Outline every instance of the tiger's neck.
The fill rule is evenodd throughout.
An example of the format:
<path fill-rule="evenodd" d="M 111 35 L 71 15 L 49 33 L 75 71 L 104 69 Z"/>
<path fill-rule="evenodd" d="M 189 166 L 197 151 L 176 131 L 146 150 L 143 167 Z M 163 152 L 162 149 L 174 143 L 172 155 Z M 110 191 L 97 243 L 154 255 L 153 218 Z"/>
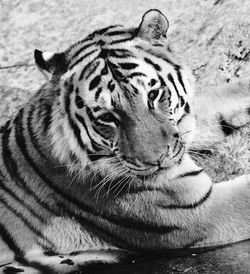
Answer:
<path fill-rule="evenodd" d="M 168 175 L 161 177 L 162 189 L 150 190 L 144 190 L 133 193 L 123 193 L 118 197 L 114 195 L 103 195 L 96 199 L 95 192 L 91 190 L 91 181 L 86 178 L 79 178 L 73 174 L 69 173 L 67 167 L 58 159 L 54 156 L 53 145 L 53 140 L 51 135 L 52 129 L 56 129 L 59 135 L 55 137 L 65 139 L 62 121 L 56 118 L 61 113 L 55 111 L 59 102 L 57 95 L 46 94 L 47 85 L 43 87 L 24 108 L 20 110 L 16 117 L 10 122 L 7 123 L 1 134 L 2 160 L 1 158 L 3 168 L 1 172 L 11 183 L 21 187 L 20 190 L 26 198 L 25 203 L 41 215 L 42 219 L 47 222 L 57 216 L 73 218 L 83 227 L 90 223 L 96 226 L 100 230 L 100 234 L 106 235 L 106 232 L 113 237 L 119 231 L 119 227 L 127 223 L 125 238 L 133 236 L 133 230 L 141 226 L 142 228 L 138 233 L 143 236 L 147 229 L 152 232 L 159 227 L 159 224 L 165 225 L 156 207 L 159 201 L 164 203 L 166 207 L 173 202 L 169 190 L 170 186 L 174 192 L 178 192 L 179 183 L 172 180 L 183 173 L 190 171 L 190 163 L 195 169 L 196 167 L 188 157 L 180 166 L 171 171 L 171 180 L 168 180 Z M 192 181 L 192 187 L 196 189 L 195 195 L 199 196 L 200 192 L 205 192 L 204 187 L 198 189 Z M 182 184 L 184 193 L 188 184 Z M 60 147 L 68 152 L 67 147 Z M 168 181 L 171 183 L 168 187 Z"/>
<path fill-rule="evenodd" d="M 66 119 L 62 109 L 59 108 L 60 102 L 58 97 L 60 90 L 49 83 L 46 83 L 23 109 L 21 109 L 15 118 L 10 122 L 2 138 L 6 146 L 10 148 L 5 154 L 7 159 L 15 155 L 18 159 L 17 168 L 29 170 L 29 174 L 33 175 L 35 180 L 39 182 L 42 186 L 48 182 L 49 188 L 56 188 L 59 193 L 66 193 L 70 192 L 75 199 L 83 200 L 84 196 L 88 201 L 95 193 L 90 191 L 93 182 L 87 177 L 82 178 L 73 172 L 69 172 L 69 166 L 74 166 L 78 167 L 83 165 L 84 161 L 87 157 L 85 152 L 83 157 L 83 161 L 79 164 L 79 158 L 75 157 L 67 142 L 73 137 L 66 134 L 73 134 Z M 174 167 L 169 171 L 164 178 L 164 186 L 166 183 L 166 179 L 170 181 L 181 174 L 187 172 L 186 170 L 194 169 L 198 169 L 187 154 L 181 164 Z M 161 179 L 153 184 L 161 186 Z M 83 195 L 82 193 L 89 193 L 89 195 Z M 5 165 L 9 166 L 7 162 Z M 10 174 L 13 172 L 10 170 Z M 97 178 L 100 180 L 103 178 Z"/>

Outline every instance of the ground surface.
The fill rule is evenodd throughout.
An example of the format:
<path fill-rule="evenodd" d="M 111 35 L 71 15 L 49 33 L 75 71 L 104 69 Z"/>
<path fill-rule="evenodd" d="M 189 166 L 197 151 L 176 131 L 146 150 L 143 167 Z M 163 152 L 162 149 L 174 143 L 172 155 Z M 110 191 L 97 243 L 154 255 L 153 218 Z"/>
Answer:
<path fill-rule="evenodd" d="M 0 2 L 0 124 L 43 83 L 43 78 L 34 66 L 33 57 L 34 48 L 51 51 L 62 51 L 73 42 L 81 39 L 93 29 L 116 23 L 132 26 L 138 25 L 144 12 L 151 8 L 158 8 L 168 17 L 170 24 L 168 39 L 172 47 L 194 72 L 197 78 L 197 90 L 202 92 L 203 88 L 207 86 L 214 86 L 225 82 L 229 82 L 236 78 L 248 77 L 250 70 L 250 0 L 232 0 L 160 0 L 156 1 L 142 0 L 77 0 L 73 1 L 61 0 L 44 1 L 40 0 L 6 0 Z M 150 273 L 160 274 L 167 273 L 250 273 L 250 243 L 246 242 L 229 247 L 196 255 L 178 258 L 146 259 L 139 259 L 134 262 L 121 265 L 91 268 L 83 273 L 125 273 L 129 274 Z"/>

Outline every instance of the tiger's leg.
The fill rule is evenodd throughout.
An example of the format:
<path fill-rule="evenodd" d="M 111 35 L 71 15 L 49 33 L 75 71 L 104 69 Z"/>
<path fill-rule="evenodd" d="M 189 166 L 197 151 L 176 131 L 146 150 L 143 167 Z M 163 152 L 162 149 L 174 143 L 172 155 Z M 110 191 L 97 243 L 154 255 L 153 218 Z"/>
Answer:
<path fill-rule="evenodd" d="M 212 183 L 209 177 L 204 171 L 198 175 L 187 173 L 172 182 L 167 188 L 176 193 L 174 203 L 167 200 L 163 203 L 157 203 L 159 211 L 160 217 L 165 219 L 166 224 L 173 224 L 180 228 L 175 234 L 171 234 L 169 240 L 173 248 L 188 246 L 189 247 L 202 247 L 222 245 L 248 239 L 250 238 L 250 175 L 244 175 L 231 180 L 215 184 Z"/>
<path fill-rule="evenodd" d="M 110 249 L 111 250 L 93 250 L 80 252 L 75 252 L 71 254 L 47 254 L 40 250 L 33 250 L 27 253 L 25 257 L 26 264 L 18 262 L 14 262 L 0 266 L 0 273 L 15 273 L 19 271 L 25 274 L 34 274 L 47 273 L 45 274 L 54 273 L 68 273 L 79 270 L 83 267 L 92 263 L 114 263 L 119 262 L 124 251 L 115 249 L 114 250 Z"/>
<path fill-rule="evenodd" d="M 221 237 L 222 243 L 230 241 L 234 242 L 242 240 L 250 239 L 250 175 L 243 175 L 232 180 L 219 183 L 214 185 L 214 192 L 212 195 L 213 201 L 213 205 L 211 202 L 211 210 L 213 210 L 213 219 L 210 221 L 216 220 L 217 224 L 214 233 L 207 243 L 209 244 L 209 241 L 216 242 L 217 237 Z M 226 232 L 229 228 L 230 234 L 228 240 L 227 237 Z"/>
<path fill-rule="evenodd" d="M 210 199 L 202 206 L 200 220 L 202 224 L 207 224 L 208 232 L 206 236 L 202 240 L 197 242 L 195 246 L 206 246 L 221 245 L 245 240 L 250 238 L 250 175 L 243 175 L 232 180 L 219 183 L 213 185 Z"/>

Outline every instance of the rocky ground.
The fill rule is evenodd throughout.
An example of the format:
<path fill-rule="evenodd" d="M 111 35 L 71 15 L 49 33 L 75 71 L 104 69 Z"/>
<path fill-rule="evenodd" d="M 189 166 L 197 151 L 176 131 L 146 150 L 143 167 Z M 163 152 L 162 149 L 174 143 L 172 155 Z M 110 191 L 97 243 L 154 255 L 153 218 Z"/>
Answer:
<path fill-rule="evenodd" d="M 177 54 L 193 71 L 197 79 L 197 89 L 199 93 L 207 88 L 231 81 L 235 79 L 249 77 L 250 69 L 250 0 L 159 0 L 154 2 L 149 0 L 73 0 L 46 0 L 7 0 L 0 3 L 0 124 L 14 111 L 29 98 L 44 81 L 43 77 L 34 66 L 33 53 L 35 48 L 50 51 L 60 51 L 65 49 L 73 42 L 83 38 L 87 34 L 97 28 L 116 23 L 131 26 L 139 25 L 143 13 L 151 8 L 156 8 L 162 11 L 167 17 L 170 23 L 168 38 L 170 45 Z M 250 273 L 250 248 L 249 243 L 226 248 L 216 252 L 210 252 L 203 255 L 187 257 L 178 259 L 150 261 L 146 263 L 142 260 L 132 265 L 124 265 L 104 270 L 92 269 L 90 273 L 221 273 Z M 215 172 L 223 167 L 222 157 L 216 160 L 222 164 L 217 166 Z M 205 164 L 212 161 L 205 160 Z M 224 150 L 225 156 L 228 150 Z"/>

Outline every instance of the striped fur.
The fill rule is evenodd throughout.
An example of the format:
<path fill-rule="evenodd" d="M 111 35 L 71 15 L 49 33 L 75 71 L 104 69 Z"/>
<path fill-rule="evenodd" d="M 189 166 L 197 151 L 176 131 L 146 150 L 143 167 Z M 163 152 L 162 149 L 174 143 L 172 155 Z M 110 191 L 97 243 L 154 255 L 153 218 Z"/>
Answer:
<path fill-rule="evenodd" d="M 14 267 L 23 269 L 27 273 L 68 273 L 94 261 L 118 262 L 125 251 L 136 252 L 201 247 L 224 244 L 250 238 L 250 193 L 249 176 L 242 176 L 233 181 L 214 185 L 201 168 L 197 167 L 188 155 L 188 143 L 195 129 L 195 121 L 192 109 L 193 83 L 191 73 L 168 53 L 165 35 L 168 27 L 168 20 L 158 10 L 152 10 L 145 14 L 138 29 L 127 29 L 121 26 L 112 26 L 96 31 L 58 55 L 35 51 L 35 59 L 39 68 L 49 79 L 12 120 L 8 121 L 0 130 L 0 261 L 3 273 L 8 273 Z"/>

